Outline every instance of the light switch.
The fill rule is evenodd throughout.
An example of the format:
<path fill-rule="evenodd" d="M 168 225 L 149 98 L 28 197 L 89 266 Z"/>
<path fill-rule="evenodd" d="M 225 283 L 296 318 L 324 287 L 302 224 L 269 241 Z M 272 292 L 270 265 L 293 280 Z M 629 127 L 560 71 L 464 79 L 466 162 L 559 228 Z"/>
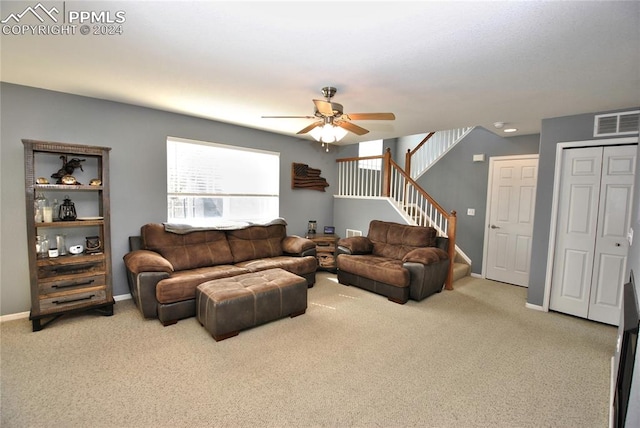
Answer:
<path fill-rule="evenodd" d="M 467 213 L 468 216 L 475 216 L 475 209 L 471 208 L 468 208 Z"/>

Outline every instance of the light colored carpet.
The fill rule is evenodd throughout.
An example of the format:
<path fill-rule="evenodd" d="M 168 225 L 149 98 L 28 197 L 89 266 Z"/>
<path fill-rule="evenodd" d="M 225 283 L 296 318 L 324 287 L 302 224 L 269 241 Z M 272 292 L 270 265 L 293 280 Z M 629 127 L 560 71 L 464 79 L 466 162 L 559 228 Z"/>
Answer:
<path fill-rule="evenodd" d="M 425 300 L 398 305 L 372 293 L 338 284 L 334 275 L 319 272 L 317 285 L 309 291 L 307 314 L 294 318 L 287 318 L 248 330 L 233 338 L 216 343 L 194 317 L 165 328 L 156 320 L 144 320 L 131 301 L 118 301 L 112 318 L 88 314 L 61 319 L 35 334 L 26 319 L 1 324 L 1 427 L 276 427 L 280 426 L 383 427 L 607 427 L 610 360 L 615 348 L 616 328 L 558 314 L 525 309 L 526 289 L 471 277 L 457 281 L 455 291 L 444 291 Z"/>

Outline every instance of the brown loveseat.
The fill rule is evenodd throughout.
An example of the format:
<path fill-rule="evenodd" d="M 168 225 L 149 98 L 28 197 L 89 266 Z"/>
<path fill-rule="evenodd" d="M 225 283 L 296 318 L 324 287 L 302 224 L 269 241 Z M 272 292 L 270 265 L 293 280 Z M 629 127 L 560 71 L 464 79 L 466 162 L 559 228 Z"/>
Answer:
<path fill-rule="evenodd" d="M 195 303 L 196 287 L 207 281 L 275 268 L 280 268 L 305 278 L 309 287 L 314 286 L 317 264 L 316 245 L 313 241 L 294 235 L 286 236 L 286 222 L 280 219 L 265 225 L 250 225 L 237 229 L 216 229 L 186 228 L 155 223 L 143 225 L 139 236 L 129 238 L 131 252 L 127 253 L 124 258 L 130 290 L 136 304 L 146 318 L 157 318 L 165 325 L 173 324 L 180 319 L 195 316 Z"/>
<path fill-rule="evenodd" d="M 404 225 L 396 223 L 373 220 L 370 225 L 367 237 L 355 237 L 343 238 L 338 241 L 338 254 L 337 258 L 338 280 L 343 285 L 353 285 L 386 296 L 390 300 L 403 305 L 410 298 L 418 301 L 442 290 L 448 271 L 450 261 L 447 253 L 448 239 L 444 237 L 438 237 L 436 229 L 428 227 Z"/>

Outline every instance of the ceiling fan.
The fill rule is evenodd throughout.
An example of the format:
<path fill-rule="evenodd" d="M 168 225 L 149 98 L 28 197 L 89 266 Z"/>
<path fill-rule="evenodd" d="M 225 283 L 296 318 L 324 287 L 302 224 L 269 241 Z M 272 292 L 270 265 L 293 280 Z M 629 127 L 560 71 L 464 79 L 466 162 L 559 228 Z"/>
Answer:
<path fill-rule="evenodd" d="M 319 119 L 296 133 L 299 134 L 305 134 L 319 127 L 338 127 L 358 135 L 363 135 L 369 132 L 368 130 L 350 122 L 354 120 L 394 120 L 396 116 L 392 113 L 344 113 L 343 106 L 338 103 L 332 102 L 331 99 L 338 90 L 334 87 L 322 87 L 322 93 L 326 100 L 314 99 L 315 111 L 313 116 L 262 116 L 262 118 L 296 118 Z M 320 140 L 320 138 L 316 138 L 314 134 L 314 138 Z M 334 141 L 325 141 L 329 143 Z"/>

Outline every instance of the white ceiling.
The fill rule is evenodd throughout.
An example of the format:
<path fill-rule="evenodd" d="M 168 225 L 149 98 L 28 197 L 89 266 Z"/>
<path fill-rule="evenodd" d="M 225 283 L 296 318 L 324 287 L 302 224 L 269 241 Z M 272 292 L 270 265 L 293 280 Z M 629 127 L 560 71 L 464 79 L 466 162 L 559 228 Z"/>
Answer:
<path fill-rule="evenodd" d="M 361 121 L 353 122 L 372 131 L 360 138 L 350 133 L 343 143 L 404 136 L 477 124 L 494 131 L 492 123 L 500 121 L 519 129 L 515 135 L 538 133 L 544 118 L 640 106 L 640 2 L 293 2 L 147 2 L 143 1 L 77 2 L 43 2 L 45 6 L 58 5 L 62 10 L 121 11 L 126 12 L 121 36 L 74 35 L 42 36 L 2 35 L 1 81 L 150 107 L 290 135 L 312 122 L 308 119 L 262 119 L 262 115 L 313 115 L 313 98 L 321 99 L 320 87 L 331 85 L 339 89 L 333 101 L 343 104 L 346 112 L 395 112 L 396 121 Z M 2 2 L 1 19 L 36 2 Z"/>

